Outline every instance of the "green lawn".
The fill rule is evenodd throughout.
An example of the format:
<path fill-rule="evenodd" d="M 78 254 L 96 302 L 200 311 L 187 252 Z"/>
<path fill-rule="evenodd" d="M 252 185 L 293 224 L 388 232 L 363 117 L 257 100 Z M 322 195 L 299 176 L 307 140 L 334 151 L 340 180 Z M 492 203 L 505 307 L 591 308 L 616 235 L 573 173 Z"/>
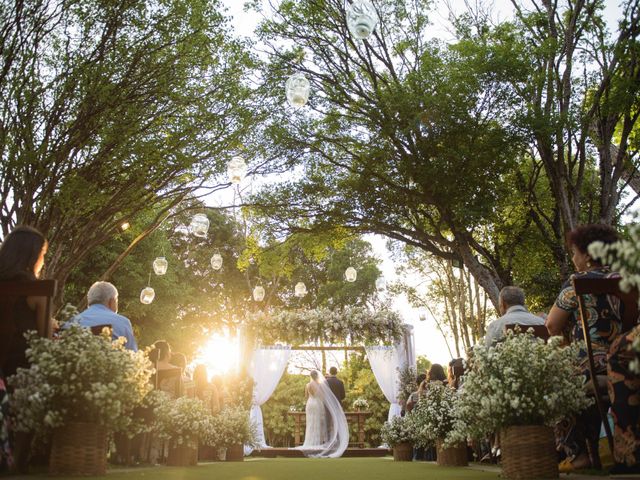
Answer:
<path fill-rule="evenodd" d="M 116 469 L 110 471 L 106 477 L 94 477 L 112 480 L 123 478 L 131 479 L 178 480 L 315 480 L 432 480 L 499 479 L 498 474 L 466 468 L 445 468 L 423 462 L 394 462 L 391 457 L 383 458 L 300 459 L 279 458 L 275 459 L 252 458 L 239 463 L 210 463 L 188 468 L 152 467 L 120 470 Z"/>

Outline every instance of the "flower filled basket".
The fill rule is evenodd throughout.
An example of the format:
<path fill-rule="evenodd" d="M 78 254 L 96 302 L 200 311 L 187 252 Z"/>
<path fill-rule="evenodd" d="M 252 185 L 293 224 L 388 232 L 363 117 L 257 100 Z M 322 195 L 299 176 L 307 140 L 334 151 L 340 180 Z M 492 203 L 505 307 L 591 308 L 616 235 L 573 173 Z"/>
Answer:
<path fill-rule="evenodd" d="M 202 440 L 205 445 L 213 447 L 226 449 L 226 461 L 243 461 L 244 457 L 244 445 L 255 446 L 256 433 L 254 424 L 250 422 L 248 410 L 238 407 L 226 407 L 218 414 L 209 418 Z"/>
<path fill-rule="evenodd" d="M 156 406 L 155 415 L 154 430 L 158 437 L 169 442 L 169 453 L 166 464 L 173 466 L 191 466 L 197 464 L 197 452 L 199 438 L 206 435 L 210 419 L 210 414 L 205 404 L 200 400 L 196 398 L 180 397 L 174 400 L 165 395 L 163 400 Z"/>
<path fill-rule="evenodd" d="M 456 391 L 438 382 L 431 382 L 427 387 L 425 396 L 420 399 L 409 415 L 414 423 L 416 445 L 424 447 L 435 445 L 437 449 L 437 461 L 440 466 L 467 466 L 466 433 L 466 427 L 460 417 L 458 407 L 459 397 Z"/>
<path fill-rule="evenodd" d="M 547 343 L 527 333 L 517 335 L 510 331 L 505 340 L 490 349 L 482 346 L 475 347 L 473 360 L 465 376 L 465 381 L 458 407 L 462 418 L 471 434 L 477 438 L 493 432 L 501 432 L 503 474 L 507 479 L 556 478 L 558 474 L 552 426 L 565 417 L 579 412 L 591 404 L 583 388 L 583 380 L 578 368 L 578 344 L 562 348 L 560 337 L 552 337 Z"/>
<path fill-rule="evenodd" d="M 133 412 L 150 390 L 149 379 L 152 372 L 151 364 L 142 352 L 133 352 L 124 348 L 124 338 L 112 342 L 110 334 L 94 335 L 87 329 L 73 325 L 61 332 L 56 340 L 41 338 L 34 334 L 28 337 L 29 347 L 26 353 L 30 364 L 30 369 L 21 369 L 9 380 L 15 391 L 11 397 L 14 427 L 18 431 L 33 432 L 37 436 L 46 437 L 53 433 L 53 442 L 50 460 L 50 472 L 56 474 L 105 474 L 107 437 L 110 432 L 127 430 L 132 424 Z"/>
<path fill-rule="evenodd" d="M 393 448 L 394 461 L 412 461 L 413 453 L 413 445 L 415 441 L 415 426 L 410 416 L 404 417 L 394 417 L 391 421 L 385 422 L 381 430 L 381 437 L 383 442 Z"/>

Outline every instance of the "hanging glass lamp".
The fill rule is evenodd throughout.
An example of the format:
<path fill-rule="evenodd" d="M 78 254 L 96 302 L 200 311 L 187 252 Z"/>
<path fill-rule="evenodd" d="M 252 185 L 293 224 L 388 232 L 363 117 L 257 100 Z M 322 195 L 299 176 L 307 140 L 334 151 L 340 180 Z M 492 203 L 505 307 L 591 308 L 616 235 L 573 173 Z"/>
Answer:
<path fill-rule="evenodd" d="M 120 225 L 121 230 L 124 231 L 128 230 L 130 227 L 130 223 L 126 221 Z"/>
<path fill-rule="evenodd" d="M 152 266 L 153 266 L 154 273 L 159 276 L 164 275 L 166 274 L 168 267 L 168 263 L 165 257 L 157 257 L 153 262 Z"/>
<path fill-rule="evenodd" d="M 247 165 L 243 158 L 238 156 L 234 156 L 229 162 L 227 168 L 227 172 L 229 181 L 234 184 L 240 184 L 245 177 L 247 172 Z"/>
<path fill-rule="evenodd" d="M 304 106 L 308 102 L 310 91 L 310 83 L 303 73 L 296 73 L 291 75 L 286 82 L 285 87 L 286 97 L 288 102 L 291 106 L 296 108 Z"/>
<path fill-rule="evenodd" d="M 305 297 L 307 293 L 308 293 L 306 285 L 302 282 L 298 282 L 295 286 L 294 291 L 295 296 L 299 298 Z"/>
<path fill-rule="evenodd" d="M 345 271 L 345 280 L 348 282 L 352 283 L 356 281 L 357 277 L 357 270 L 353 267 L 348 267 Z"/>
<path fill-rule="evenodd" d="M 209 221 L 208 217 L 204 214 L 196 214 L 192 219 L 190 226 L 190 230 L 192 234 L 198 237 L 202 237 L 202 238 L 206 237 L 209 227 Z"/>
<path fill-rule="evenodd" d="M 218 253 L 214 253 L 210 261 L 212 269 L 216 270 L 220 270 L 223 264 L 223 257 Z"/>
<path fill-rule="evenodd" d="M 347 25 L 350 32 L 355 38 L 362 40 L 369 38 L 374 31 L 378 21 L 378 16 L 371 2 L 364 0 L 356 0 L 346 8 L 346 15 Z"/>
<path fill-rule="evenodd" d="M 153 288 L 149 286 L 148 286 L 143 289 L 142 290 L 140 294 L 140 302 L 144 304 L 151 304 L 153 301 L 155 297 L 155 292 Z"/>
<path fill-rule="evenodd" d="M 264 287 L 260 286 L 256 286 L 253 290 L 253 298 L 256 302 L 260 302 L 264 300 L 265 294 L 266 293 Z"/>

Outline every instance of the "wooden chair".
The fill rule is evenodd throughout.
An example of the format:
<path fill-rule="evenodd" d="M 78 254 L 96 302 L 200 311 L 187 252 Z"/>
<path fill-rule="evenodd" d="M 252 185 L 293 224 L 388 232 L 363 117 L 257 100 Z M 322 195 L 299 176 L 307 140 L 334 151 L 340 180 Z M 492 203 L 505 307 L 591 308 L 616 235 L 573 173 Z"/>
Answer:
<path fill-rule="evenodd" d="M 526 333 L 529 329 L 533 329 L 533 335 L 546 341 L 548 340 L 550 336 L 547 327 L 544 325 L 530 325 L 512 324 L 508 324 L 504 326 L 504 332 L 513 331 L 517 333 Z"/>
<path fill-rule="evenodd" d="M 588 357 L 588 363 L 590 375 L 596 385 L 600 382 L 595 374 L 595 365 L 590 335 L 584 296 L 589 295 L 611 295 L 619 298 L 624 308 L 622 323 L 622 331 L 626 332 L 638 324 L 639 317 L 638 302 L 638 291 L 625 292 L 621 291 L 619 285 L 621 277 L 616 276 L 605 278 L 595 278 L 577 277 L 572 279 L 572 283 L 577 298 L 582 329 Z M 596 390 L 595 398 L 597 407 L 604 425 L 610 450 L 613 455 L 613 437 L 607 416 L 607 412 L 604 411 L 603 402 Z"/>
<path fill-rule="evenodd" d="M 14 318 L 13 319 L 15 305 L 18 299 L 28 297 L 46 297 L 45 317 L 48 321 L 46 322 L 44 336 L 48 338 L 52 337 L 52 324 L 51 320 L 52 299 L 56 292 L 57 282 L 54 280 L 38 280 L 36 281 L 0 281 L 0 368 L 3 367 L 6 361 L 12 339 L 16 329 Z"/>
<path fill-rule="evenodd" d="M 104 328 L 108 328 L 111 334 L 112 332 L 112 325 L 110 324 L 100 324 L 102 325 L 98 325 L 90 327 L 90 329 L 93 335 L 100 335 L 102 332 Z"/>

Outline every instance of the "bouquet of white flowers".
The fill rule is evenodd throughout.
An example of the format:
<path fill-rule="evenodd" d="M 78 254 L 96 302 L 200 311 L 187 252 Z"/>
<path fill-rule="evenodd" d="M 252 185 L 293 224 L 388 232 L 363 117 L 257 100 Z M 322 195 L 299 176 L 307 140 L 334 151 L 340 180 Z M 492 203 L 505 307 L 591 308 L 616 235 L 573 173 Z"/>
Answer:
<path fill-rule="evenodd" d="M 352 407 L 356 410 L 365 410 L 369 408 L 369 405 L 366 399 L 359 397 L 353 402 Z"/>
<path fill-rule="evenodd" d="M 424 447 L 432 445 L 439 439 L 444 441 L 445 445 L 455 444 L 466 439 L 466 429 L 459 415 L 458 407 L 459 397 L 456 391 L 438 382 L 429 383 L 424 397 L 420 399 L 409 415 L 415 426 L 415 441 L 416 445 Z"/>
<path fill-rule="evenodd" d="M 155 410 L 155 415 L 154 430 L 160 437 L 171 441 L 174 447 L 185 445 L 190 448 L 197 448 L 198 438 L 207 436 L 210 423 L 210 415 L 209 411 L 203 402 L 196 398 L 180 397 L 176 399 L 171 399 L 165 395 L 164 399 L 159 403 Z"/>
<path fill-rule="evenodd" d="M 40 434 L 73 421 L 90 421 L 104 425 L 114 431 L 126 431 L 131 424 L 133 411 L 142 401 L 151 388 L 149 381 L 153 367 L 142 351 L 135 352 L 125 349 L 123 338 L 112 342 L 110 334 L 94 335 L 89 330 L 73 324 L 54 340 L 39 337 L 34 333 L 28 337 L 29 347 L 26 352 L 30 365 L 30 369 L 21 369 L 9 380 L 15 389 L 11 398 L 15 429 L 22 431 L 33 431 Z"/>
<path fill-rule="evenodd" d="M 223 409 L 220 413 L 207 419 L 202 439 L 203 444 L 216 447 L 228 447 L 236 445 L 247 445 L 254 446 L 256 434 L 255 425 L 249 421 L 249 412 L 241 408 L 233 407 L 228 407 Z"/>
<path fill-rule="evenodd" d="M 640 223 L 635 223 L 629 227 L 629 233 L 630 239 L 622 239 L 610 244 L 605 244 L 601 241 L 597 241 L 590 244 L 588 248 L 589 254 L 595 259 L 601 260 L 603 264 L 609 265 L 614 272 L 618 272 L 621 276 L 620 288 L 624 291 L 629 291 L 632 287 L 640 288 Z"/>
<path fill-rule="evenodd" d="M 390 421 L 385 422 L 381 430 L 381 435 L 382 441 L 392 447 L 402 443 L 414 443 L 416 439 L 415 434 L 415 425 L 411 416 L 402 417 L 395 417 Z"/>
<path fill-rule="evenodd" d="M 509 426 L 524 425 L 553 425 L 562 418 L 581 411 L 591 403 L 583 387 L 583 377 L 579 374 L 578 361 L 578 344 L 573 344 L 569 347 L 561 347 L 562 338 L 553 336 L 547 343 L 528 334 L 516 334 L 509 332 L 505 340 L 490 349 L 480 345 L 475 348 L 471 366 L 467 371 L 458 406 L 463 421 L 467 424 L 472 435 L 481 436 Z"/>

